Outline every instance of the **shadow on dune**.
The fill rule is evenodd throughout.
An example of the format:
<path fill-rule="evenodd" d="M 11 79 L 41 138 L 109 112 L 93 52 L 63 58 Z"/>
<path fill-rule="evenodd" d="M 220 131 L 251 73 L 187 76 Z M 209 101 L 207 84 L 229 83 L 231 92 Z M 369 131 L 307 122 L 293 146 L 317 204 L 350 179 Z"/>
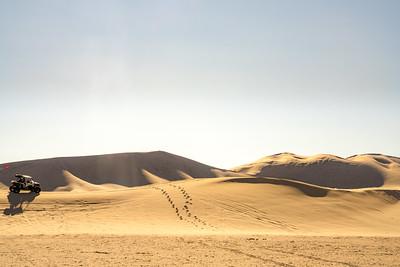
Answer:
<path fill-rule="evenodd" d="M 324 197 L 328 194 L 329 190 L 330 189 L 327 189 L 310 185 L 294 181 L 287 180 L 283 179 L 269 178 L 233 178 L 235 179 L 230 179 L 225 181 L 225 182 L 248 183 L 269 184 L 280 185 L 289 186 L 294 188 L 300 191 L 306 195 L 312 197 Z"/>
<path fill-rule="evenodd" d="M 296 163 L 267 165 L 256 175 L 259 177 L 270 177 L 283 178 L 300 181 L 307 183 L 334 188 L 348 189 L 372 187 L 381 187 L 384 183 L 384 177 L 381 171 L 372 166 L 360 163 L 347 162 L 343 160 L 333 159 L 322 159 L 311 163 Z"/>
<path fill-rule="evenodd" d="M 5 209 L 4 209 L 3 213 L 6 215 L 14 215 L 23 213 L 24 209 L 23 204 L 26 203 L 25 207 L 35 199 L 39 194 L 31 192 L 27 193 L 21 193 L 17 194 L 15 193 L 9 192 L 8 196 L 7 196 L 10 207 Z"/>

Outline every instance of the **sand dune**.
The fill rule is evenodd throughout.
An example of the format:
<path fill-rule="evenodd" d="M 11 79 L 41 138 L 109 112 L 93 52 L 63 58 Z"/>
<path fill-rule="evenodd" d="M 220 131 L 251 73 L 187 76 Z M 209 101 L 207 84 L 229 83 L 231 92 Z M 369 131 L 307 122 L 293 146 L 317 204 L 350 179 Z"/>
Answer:
<path fill-rule="evenodd" d="M 254 163 L 242 166 L 232 171 L 218 169 L 163 152 L 142 154 L 123 154 L 100 156 L 100 163 L 106 158 L 112 162 L 98 168 L 106 170 L 112 163 L 118 165 L 121 158 L 132 164 L 135 174 L 139 167 L 148 167 L 141 170 L 138 178 L 144 186 L 130 187 L 122 186 L 119 178 L 113 183 L 91 183 L 92 177 L 81 177 L 68 170 L 62 170 L 63 184 L 54 188 L 52 192 L 43 192 L 39 195 L 29 193 L 9 194 L 4 185 L 0 199 L 0 206 L 6 215 L 22 215 L 33 219 L 28 222 L 38 233 L 49 234 L 98 234 L 104 232 L 115 234 L 277 234 L 314 235 L 400 235 L 400 218 L 398 176 L 399 164 L 396 158 L 379 155 L 360 155 L 344 159 L 329 155 L 319 155 L 312 157 L 303 157 L 285 153 L 264 158 Z M 1 216 L 0 221 L 0 233 L 12 235 L 13 231 L 9 226 L 28 223 L 19 216 Z M 78 169 L 71 165 L 69 169 L 76 168 L 82 172 L 90 170 L 92 157 L 83 157 Z M 40 182 L 50 187 L 61 181 L 49 177 L 50 182 L 41 177 Z M 55 160 L 31 162 L 33 170 Z M 18 163 L 12 170 L 28 168 L 29 164 Z M 203 172 L 213 177 L 195 178 L 197 174 Z M 169 181 L 173 174 L 182 179 L 175 181 Z M 61 166 L 53 166 L 49 173 L 54 173 Z M 217 177 L 226 174 L 230 177 Z"/>
<path fill-rule="evenodd" d="M 262 158 L 252 163 L 240 166 L 232 170 L 259 177 L 275 177 L 291 179 L 328 187 L 337 188 L 358 188 L 373 187 L 396 188 L 400 188 L 400 158 L 376 154 L 357 155 L 345 159 L 332 155 L 323 154 L 310 157 L 299 156 L 291 153 L 282 153 Z"/>
<path fill-rule="evenodd" d="M 168 180 L 153 174 L 146 170 L 142 170 L 143 175 L 147 178 L 150 184 L 166 183 L 170 181 Z"/>
<path fill-rule="evenodd" d="M 355 188 L 378 187 L 390 189 L 400 188 L 400 158 L 376 154 L 356 155 L 345 159 L 332 155 L 323 154 L 309 157 L 300 156 L 290 153 L 283 153 L 265 157 L 252 163 L 240 166 L 229 170 L 225 170 L 213 167 L 185 158 L 164 152 L 159 151 L 146 153 L 128 153 L 81 157 L 61 158 L 46 159 L 11 163 L 7 164 L 9 168 L 0 171 L 0 182 L 7 186 L 14 173 L 25 173 L 37 177 L 40 181 L 44 190 L 51 191 L 56 189 L 71 190 L 71 180 L 64 170 L 82 180 L 94 185 L 112 184 L 131 187 L 150 184 L 156 182 L 208 177 L 245 176 L 284 178 L 301 181 L 317 185 L 335 188 Z"/>
<path fill-rule="evenodd" d="M 0 171 L 0 183 L 8 184 L 15 173 L 21 173 L 28 174 L 39 179 L 44 190 L 51 191 L 59 187 L 68 186 L 69 181 L 68 176 L 64 176 L 63 169 L 86 181 L 93 184 L 105 184 L 110 183 L 125 186 L 136 186 L 149 184 L 149 180 L 143 172 L 145 170 L 156 176 L 161 177 L 167 180 L 180 180 L 189 177 L 217 177 L 212 169 L 218 169 L 183 157 L 160 151 L 155 152 L 141 153 L 128 153 L 104 155 L 79 157 L 57 158 L 8 163 L 9 168 Z M 182 178 L 182 173 L 187 174 Z"/>
<path fill-rule="evenodd" d="M 400 235 L 400 193 L 395 190 L 378 190 L 370 189 L 342 190 L 327 188 L 290 180 L 273 178 L 235 177 L 196 179 L 156 184 L 126 189 L 100 190 L 96 187 L 71 176 L 76 187 L 72 187 L 72 192 L 45 192 L 36 197 L 31 194 L 2 194 L 0 198 L 0 208 L 11 214 L 23 213 L 23 217 L 17 216 L 0 216 L 0 231 L 3 235 L 14 234 L 14 227 L 30 225 L 34 229 L 36 234 L 171 234 L 251 234 L 330 235 Z M 22 218 L 31 218 L 28 221 Z"/>
<path fill-rule="evenodd" d="M 127 188 L 127 187 L 115 184 L 106 184 L 98 185 L 92 184 L 81 179 L 75 176 L 69 172 L 64 170 L 63 174 L 67 181 L 67 185 L 58 187 L 53 191 L 93 191 L 102 190 L 119 189 L 123 189 Z"/>
<path fill-rule="evenodd" d="M 400 229 L 400 192 L 398 184 L 399 163 L 397 158 L 379 155 L 360 155 L 344 159 L 329 155 L 303 157 L 290 154 L 280 154 L 262 159 L 254 163 L 242 166 L 231 171 L 217 169 L 173 155 L 157 152 L 146 154 L 122 154 L 80 158 L 46 160 L 12 164 L 13 168 L 7 172 L 45 172 L 49 167 L 49 173 L 39 178 L 49 191 L 38 194 L 23 192 L 19 194 L 9 193 L 7 186 L 0 185 L 0 208 L 4 212 L 0 218 L 1 250 L 5 252 L 27 246 L 36 252 L 29 262 L 35 265 L 61 265 L 90 265 L 96 264 L 117 265 L 184 265 L 189 263 L 196 265 L 311 266 L 394 266 L 399 249 Z M 26 265 L 23 255 L 17 253 L 18 259 L 10 258 L 9 254 L 1 253 L 0 260 L 7 266 Z M 104 178 L 119 174 L 118 169 L 122 165 L 124 178 Z M 71 169 L 77 170 L 81 174 L 94 174 L 94 177 L 77 175 Z M 127 187 L 120 184 L 133 185 L 139 183 L 143 186 Z M 98 170 L 104 170 L 107 175 L 99 174 Z M 195 175 L 205 174 L 203 178 Z M 62 176 L 56 176 L 60 170 Z"/>

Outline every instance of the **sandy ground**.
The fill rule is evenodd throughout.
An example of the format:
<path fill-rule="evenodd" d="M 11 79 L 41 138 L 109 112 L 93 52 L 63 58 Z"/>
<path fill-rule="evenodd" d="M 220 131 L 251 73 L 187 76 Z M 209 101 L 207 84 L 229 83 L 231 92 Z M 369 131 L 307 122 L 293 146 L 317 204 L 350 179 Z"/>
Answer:
<path fill-rule="evenodd" d="M 279 179 L 267 178 L 226 177 L 226 178 L 195 179 L 124 189 L 110 189 L 106 187 L 102 190 L 85 191 L 77 185 L 73 192 L 44 192 L 39 195 L 28 193 L 10 194 L 4 189 L 0 195 L 0 208 L 4 211 L 0 218 L 0 261 L 2 266 L 209 266 L 400 266 L 397 256 L 400 252 L 400 204 L 396 197 L 379 190 L 336 190 Z"/>
<path fill-rule="evenodd" d="M 398 255 L 400 251 L 400 238 L 354 237 L 269 236 L 265 235 L 259 236 L 116 236 L 94 235 L 36 235 L 32 236 L 10 236 L 0 240 L 0 260 L 3 266 L 195 266 L 323 266 L 400 266 Z"/>
<path fill-rule="evenodd" d="M 63 192 L 43 192 L 39 195 L 28 193 L 13 194 L 3 190 L 0 196 L 0 207 L 4 214 L 0 218 L 0 234 L 5 235 L 15 235 L 15 226 L 24 229 L 34 229 L 35 234 L 134 234 L 223 234 L 268 234 L 291 235 L 359 235 L 400 236 L 400 197 L 395 191 L 374 189 L 360 190 L 335 190 L 286 180 L 270 178 L 237 177 L 195 179 L 124 189 Z M 23 230 L 22 234 L 30 234 L 29 230 Z"/>
<path fill-rule="evenodd" d="M 46 191 L 39 194 L 24 192 L 19 194 L 9 193 L 7 187 L 0 184 L 0 266 L 131 266 L 135 265 L 150 266 L 368 266 L 400 266 L 397 258 L 400 251 L 400 165 L 397 158 L 377 156 L 360 156 L 344 159 L 323 155 L 311 159 L 287 154 L 280 154 L 237 169 L 238 177 L 233 171 L 224 177 L 195 179 L 189 175 L 190 168 L 176 181 L 171 181 L 147 170 L 141 170 L 149 185 L 128 187 L 119 183 L 93 184 L 67 171 L 62 172 L 63 183 L 55 181 L 58 186 L 52 191 Z M 318 173 L 327 175 L 327 181 L 336 183 L 338 188 L 324 187 L 322 181 L 311 184 L 304 181 L 318 179 Z M 271 171 L 275 172 L 276 178 L 262 176 Z M 365 186 L 358 185 L 364 176 L 366 180 Z M 290 179 L 292 175 L 299 175 L 300 179 Z M 225 171 L 219 170 L 218 176 L 224 175 Z M 370 167 L 377 172 L 368 172 Z"/>
<path fill-rule="evenodd" d="M 28 193 L 13 194 L 3 190 L 0 196 L 0 206 L 5 216 L 0 216 L 0 232 L 4 235 L 16 234 L 10 226 L 28 226 L 34 229 L 36 234 L 100 234 L 104 233 L 115 234 L 191 234 L 243 234 L 348 235 L 374 235 L 387 236 L 400 235 L 400 204 L 398 191 L 374 189 L 339 190 L 320 187 L 283 179 L 243 177 L 233 178 L 220 178 L 195 179 L 123 189 L 87 191 L 81 190 L 69 192 L 43 192 L 39 195 Z"/>

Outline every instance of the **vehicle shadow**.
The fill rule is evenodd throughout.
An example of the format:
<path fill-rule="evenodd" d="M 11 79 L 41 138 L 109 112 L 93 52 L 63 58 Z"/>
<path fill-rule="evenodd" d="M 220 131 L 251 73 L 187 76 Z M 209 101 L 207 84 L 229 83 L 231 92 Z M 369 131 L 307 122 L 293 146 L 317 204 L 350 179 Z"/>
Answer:
<path fill-rule="evenodd" d="M 9 208 L 5 208 L 3 212 L 6 215 L 14 215 L 23 213 L 24 209 L 40 194 L 32 192 L 26 193 L 17 193 L 9 192 L 7 197 L 10 206 Z M 25 207 L 23 204 L 26 203 Z"/>

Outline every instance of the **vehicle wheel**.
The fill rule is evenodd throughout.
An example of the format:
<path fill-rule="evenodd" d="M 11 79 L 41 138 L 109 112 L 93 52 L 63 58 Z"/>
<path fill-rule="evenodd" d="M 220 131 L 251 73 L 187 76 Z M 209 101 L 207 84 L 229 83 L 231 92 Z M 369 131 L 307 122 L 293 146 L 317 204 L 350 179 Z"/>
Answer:
<path fill-rule="evenodd" d="M 11 186 L 10 189 L 11 192 L 15 193 L 19 193 L 20 192 L 20 188 L 16 186 Z"/>
<path fill-rule="evenodd" d="M 35 193 L 40 193 L 41 192 L 41 188 L 40 187 L 36 187 L 33 189 Z"/>

